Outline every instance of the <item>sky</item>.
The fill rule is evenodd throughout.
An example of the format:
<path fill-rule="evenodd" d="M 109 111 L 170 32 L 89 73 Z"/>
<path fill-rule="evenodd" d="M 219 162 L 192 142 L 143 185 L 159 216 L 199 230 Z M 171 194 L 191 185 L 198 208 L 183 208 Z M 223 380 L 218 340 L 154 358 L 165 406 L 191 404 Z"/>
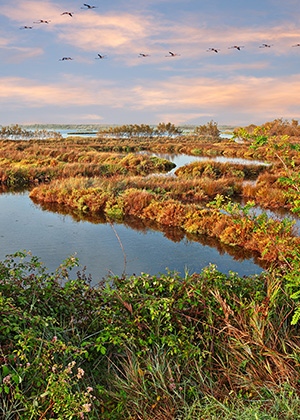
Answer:
<path fill-rule="evenodd" d="M 300 17 L 299 0 L 95 0 L 86 6 L 78 0 L 30 0 L 1 0 L 0 19 L 0 125 L 23 124 L 155 124 L 161 122 L 170 122 L 176 125 L 202 125 L 212 120 L 221 125 L 238 125 L 259 124 L 279 118 L 298 120 L 300 115 Z"/>

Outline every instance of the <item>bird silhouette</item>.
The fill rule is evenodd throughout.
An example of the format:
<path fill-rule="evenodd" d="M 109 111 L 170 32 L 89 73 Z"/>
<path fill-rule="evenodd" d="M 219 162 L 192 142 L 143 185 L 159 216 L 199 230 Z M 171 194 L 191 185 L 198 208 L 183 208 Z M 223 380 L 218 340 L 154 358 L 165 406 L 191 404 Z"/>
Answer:
<path fill-rule="evenodd" d="M 300 47 L 300 43 L 298 43 L 292 46 L 293 47 Z"/>
<path fill-rule="evenodd" d="M 243 46 L 239 46 L 235 45 L 227 48 L 230 49 L 236 49 L 240 51 L 242 47 L 243 48 L 245 47 Z"/>
<path fill-rule="evenodd" d="M 108 57 L 106 55 L 102 55 L 98 53 L 97 55 L 98 56 L 94 58 L 97 59 L 104 59 Z"/>
<path fill-rule="evenodd" d="M 73 17 L 73 13 L 75 12 L 66 12 L 68 11 L 61 13 L 61 15 L 70 15 L 68 16 Z"/>
<path fill-rule="evenodd" d="M 64 61 L 73 60 L 73 58 L 69 57 L 61 57 L 63 58 L 59 59 L 59 61 Z"/>
<path fill-rule="evenodd" d="M 20 27 L 20 29 L 31 29 L 34 27 L 32 26 L 24 26 Z"/>
<path fill-rule="evenodd" d="M 142 57 L 148 57 L 151 55 L 143 53 L 139 53 L 139 56 Z"/>
<path fill-rule="evenodd" d="M 92 9 L 97 8 L 97 6 L 86 4 L 83 5 L 85 6 L 80 8 L 83 9 Z"/>
<path fill-rule="evenodd" d="M 47 24 L 52 21 L 48 20 L 44 20 L 40 19 L 39 21 L 32 22 L 38 24 L 39 23 L 43 23 Z"/>
<path fill-rule="evenodd" d="M 274 45 L 272 44 L 267 44 L 263 43 L 260 47 L 259 45 L 259 48 L 269 48 Z"/>
<path fill-rule="evenodd" d="M 178 56 L 181 54 L 174 53 L 170 51 L 169 50 L 169 55 L 166 55 L 166 57 L 173 57 Z"/>
<path fill-rule="evenodd" d="M 206 51 L 209 51 L 217 53 L 221 50 L 219 49 L 214 48 L 210 48 Z"/>

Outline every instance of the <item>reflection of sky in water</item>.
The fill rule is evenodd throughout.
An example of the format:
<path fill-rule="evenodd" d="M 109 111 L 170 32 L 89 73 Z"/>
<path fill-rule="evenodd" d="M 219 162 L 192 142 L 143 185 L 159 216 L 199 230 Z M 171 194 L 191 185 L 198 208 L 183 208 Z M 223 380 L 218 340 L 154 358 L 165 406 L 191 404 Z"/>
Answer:
<path fill-rule="evenodd" d="M 121 275 L 124 270 L 124 256 L 115 232 L 109 224 L 95 224 L 87 222 L 76 222 L 70 217 L 42 210 L 31 201 L 27 194 L 4 194 L 0 195 L 1 216 L 0 221 L 0 261 L 6 256 L 19 250 L 31 251 L 33 255 L 38 256 L 50 271 L 54 271 L 65 258 L 76 253 L 81 266 L 87 266 L 87 272 L 92 274 L 94 282 L 104 277 L 110 272 L 116 275 Z M 225 252 L 221 254 L 215 248 L 196 242 L 192 242 L 184 239 L 179 242 L 174 242 L 170 240 L 161 232 L 151 230 L 137 231 L 119 223 L 114 227 L 120 239 L 126 255 L 126 274 L 139 274 L 143 272 L 151 274 L 165 273 L 167 269 L 178 272 L 183 276 L 186 270 L 191 273 L 198 272 L 210 263 L 214 263 L 220 271 L 226 273 L 230 270 L 243 275 L 258 274 L 263 270 L 251 260 L 237 261 L 230 255 Z"/>
<path fill-rule="evenodd" d="M 241 158 L 230 158 L 222 156 L 212 157 L 196 156 L 192 156 L 183 154 L 179 155 L 175 154 L 155 154 L 155 155 L 166 159 L 176 164 L 176 167 L 170 172 L 175 172 L 178 168 L 193 162 L 208 161 L 213 161 L 223 163 L 239 164 L 246 165 L 267 165 L 266 163 L 261 161 L 255 160 L 249 160 Z"/>

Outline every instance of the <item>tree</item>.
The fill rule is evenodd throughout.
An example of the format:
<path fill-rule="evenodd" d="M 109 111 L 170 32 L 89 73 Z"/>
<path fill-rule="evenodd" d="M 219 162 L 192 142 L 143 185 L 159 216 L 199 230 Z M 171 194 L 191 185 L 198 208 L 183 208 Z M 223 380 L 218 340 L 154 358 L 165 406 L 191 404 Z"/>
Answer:
<path fill-rule="evenodd" d="M 159 123 L 154 131 L 155 135 L 162 136 L 169 136 L 180 135 L 182 132 L 182 130 L 173 124 L 169 122 L 167 123 Z"/>
<path fill-rule="evenodd" d="M 195 127 L 194 133 L 198 136 L 202 137 L 202 138 L 215 141 L 220 139 L 220 131 L 218 128 L 217 123 L 212 120 L 206 124 Z"/>

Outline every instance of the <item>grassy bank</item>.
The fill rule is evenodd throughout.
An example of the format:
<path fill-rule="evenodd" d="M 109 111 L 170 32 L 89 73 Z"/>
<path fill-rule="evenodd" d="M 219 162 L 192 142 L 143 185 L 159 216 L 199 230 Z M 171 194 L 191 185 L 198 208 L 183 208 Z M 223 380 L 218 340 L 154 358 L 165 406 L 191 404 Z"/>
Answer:
<path fill-rule="evenodd" d="M 219 273 L 214 266 L 209 266 L 200 273 L 180 277 L 173 273 L 161 276 L 144 275 L 110 279 L 92 288 L 84 272 L 79 272 L 74 280 L 67 273 L 77 262 L 73 257 L 64 262 L 55 273 L 49 273 L 37 258 L 23 253 L 17 253 L 0 263 L 0 314 L 1 368 L 0 373 L 1 415 L 2 419 L 82 419 L 219 419 L 294 419 L 300 416 L 299 382 L 300 378 L 300 345 L 299 328 L 295 317 L 299 292 L 299 276 L 295 277 L 299 263 L 299 254 L 290 270 L 270 270 L 259 276 L 241 278 L 233 273 L 226 275 Z"/>

